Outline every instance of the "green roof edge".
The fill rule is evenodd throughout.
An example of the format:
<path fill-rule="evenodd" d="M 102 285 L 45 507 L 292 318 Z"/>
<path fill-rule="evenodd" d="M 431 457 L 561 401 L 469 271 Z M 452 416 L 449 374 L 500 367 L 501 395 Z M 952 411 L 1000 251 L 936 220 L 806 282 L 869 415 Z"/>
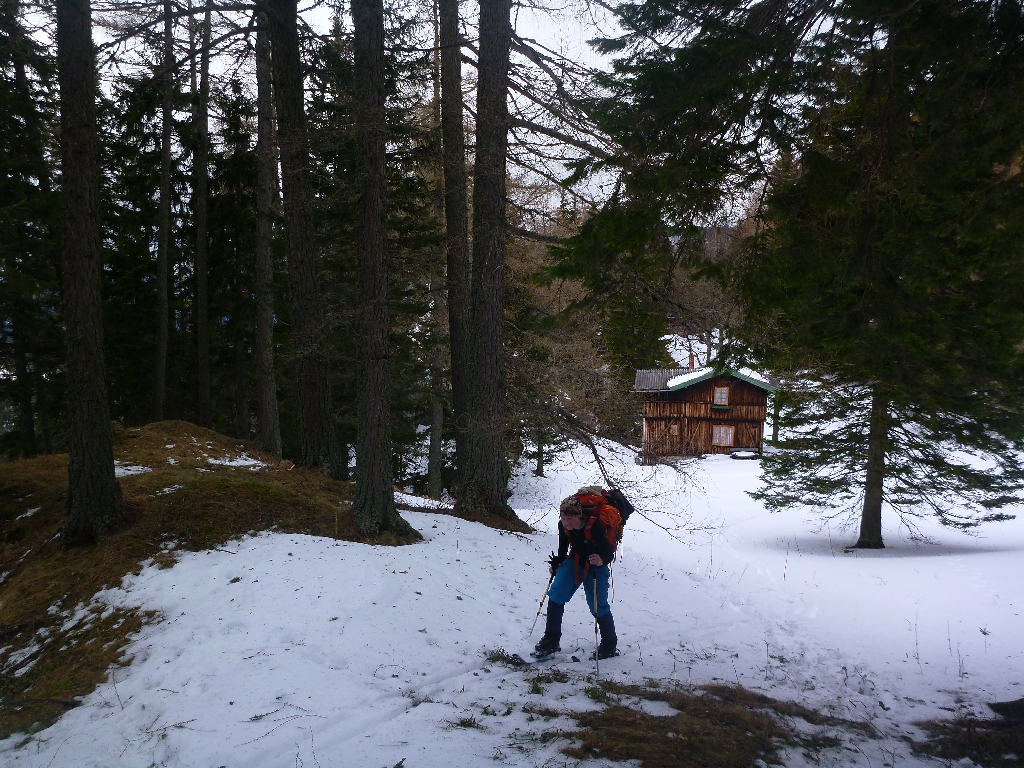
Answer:
<path fill-rule="evenodd" d="M 713 369 L 701 376 L 679 385 L 669 387 L 668 391 L 677 391 L 707 380 L 716 376 L 725 374 L 732 376 L 764 390 L 771 392 L 777 391 L 777 387 L 775 387 L 769 383 L 752 378 L 754 377 L 747 376 L 731 368 L 726 368 L 721 370 Z"/>

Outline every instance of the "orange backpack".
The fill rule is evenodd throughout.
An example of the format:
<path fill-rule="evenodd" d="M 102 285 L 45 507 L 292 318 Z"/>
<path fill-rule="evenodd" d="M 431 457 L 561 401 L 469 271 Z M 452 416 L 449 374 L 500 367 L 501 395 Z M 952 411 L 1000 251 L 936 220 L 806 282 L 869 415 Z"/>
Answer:
<path fill-rule="evenodd" d="M 583 488 L 574 496 L 580 501 L 587 520 L 584 529 L 584 537 L 588 542 L 591 537 L 591 529 L 595 521 L 599 519 L 604 527 L 609 541 L 614 551 L 621 536 L 623 524 L 623 519 L 618 509 L 610 503 L 608 498 L 602 488 Z"/>

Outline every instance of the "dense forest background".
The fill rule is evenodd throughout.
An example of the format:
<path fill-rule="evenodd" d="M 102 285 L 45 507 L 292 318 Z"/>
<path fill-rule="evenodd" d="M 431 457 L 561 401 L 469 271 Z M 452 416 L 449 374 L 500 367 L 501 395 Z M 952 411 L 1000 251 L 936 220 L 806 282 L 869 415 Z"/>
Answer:
<path fill-rule="evenodd" d="M 436 497 L 449 492 L 463 508 L 515 520 L 504 494 L 511 463 L 529 459 L 541 473 L 546 452 L 596 436 L 637 443 L 640 405 L 630 390 L 635 369 L 671 365 L 663 337 L 671 332 L 693 341 L 719 365 L 756 365 L 780 381 L 780 451 L 765 460 L 767 505 L 801 504 L 862 514 L 861 544 L 880 547 L 883 502 L 908 516 L 928 512 L 961 527 L 996 519 L 1023 483 L 1024 340 L 1021 153 L 1024 146 L 1024 23 L 1019 2 L 924 0 L 909 3 L 637 2 L 599 10 L 618 33 L 592 43 L 607 67 L 591 67 L 516 32 L 505 0 L 335 4 L 298 9 L 296 3 L 1 1 L 0 31 L 0 458 L 71 452 L 71 482 L 113 461 L 74 459 L 104 437 L 78 415 L 105 399 L 111 420 L 128 426 L 179 418 L 254 442 L 263 450 L 356 483 L 356 514 L 364 531 L 401 530 L 390 493 L 395 482 Z M 102 366 L 70 365 L 81 346 L 67 317 L 70 289 L 86 284 L 69 227 L 70 97 L 90 88 L 98 195 L 88 213 L 97 229 Z M 68 84 L 72 12 L 86 19 L 93 64 L 75 65 L 83 84 Z M 100 377 L 105 393 L 83 387 L 83 370 Z M 106 523 L 97 522 L 77 538 L 100 539 Z M 593 9 L 581 7 L 572 23 L 583 25 Z"/>

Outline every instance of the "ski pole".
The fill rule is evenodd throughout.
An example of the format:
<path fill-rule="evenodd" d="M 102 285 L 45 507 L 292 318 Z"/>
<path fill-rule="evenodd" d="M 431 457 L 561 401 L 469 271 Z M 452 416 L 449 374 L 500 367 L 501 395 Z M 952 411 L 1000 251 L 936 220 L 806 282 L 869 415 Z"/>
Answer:
<path fill-rule="evenodd" d="M 594 625 L 595 635 L 595 655 L 596 675 L 598 679 L 600 675 L 599 664 L 599 653 L 598 630 L 598 615 L 597 592 L 597 585 L 596 570 L 593 576 L 594 584 L 594 613 L 595 621 Z"/>
<path fill-rule="evenodd" d="M 531 636 L 535 628 L 536 624 L 543 609 L 543 607 L 548 595 L 548 591 L 553 581 L 555 573 L 552 572 L 539 605 L 539 607 L 533 623 L 526 637 Z"/>

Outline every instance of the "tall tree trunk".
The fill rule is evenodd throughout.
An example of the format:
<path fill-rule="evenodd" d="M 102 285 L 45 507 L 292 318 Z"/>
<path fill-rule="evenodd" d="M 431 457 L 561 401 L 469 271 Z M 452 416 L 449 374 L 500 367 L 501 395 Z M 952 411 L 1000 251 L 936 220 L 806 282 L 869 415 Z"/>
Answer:
<path fill-rule="evenodd" d="M 15 374 L 14 393 L 18 411 L 18 427 L 21 455 L 27 458 L 37 454 L 33 397 L 34 387 L 31 362 L 30 319 L 25 310 L 23 298 L 24 294 L 17 278 L 16 250 L 30 251 L 32 246 L 27 237 L 23 245 L 12 246 L 8 244 L 6 266 L 7 287 L 10 293 L 10 336 L 13 344 Z M 25 50 L 26 36 L 20 21 L 19 0 L 4 0 L 0 5 L 0 27 L 8 39 L 8 54 L 14 70 L 15 91 L 20 104 L 15 102 L 13 111 L 24 118 L 27 138 L 31 145 L 41 192 L 49 192 L 49 167 L 43 146 L 41 124 L 28 80 Z"/>
<path fill-rule="evenodd" d="M 153 408 L 154 420 L 163 420 L 165 409 L 169 331 L 169 283 L 170 279 L 169 256 L 171 229 L 171 148 L 173 124 L 174 54 L 173 43 L 173 9 L 170 0 L 164 0 L 164 54 L 162 82 L 162 109 L 161 169 L 159 199 L 157 273 L 157 344 L 154 374 L 154 401 Z"/>
<path fill-rule="evenodd" d="M 124 504 L 114 470 L 113 438 L 106 384 L 101 309 L 101 240 L 99 223 L 100 183 L 96 113 L 96 67 L 91 32 L 90 0 L 56 0 L 58 64 L 61 116 L 63 311 L 66 328 L 69 423 L 69 483 L 65 502 L 68 515 L 61 538 L 64 546 L 100 541 L 124 521 Z"/>
<path fill-rule="evenodd" d="M 544 434 L 539 430 L 536 435 L 536 447 L 537 451 L 536 456 L 535 476 L 542 477 L 544 476 L 545 457 L 544 450 Z"/>
<path fill-rule="evenodd" d="M 427 473 L 428 483 L 428 495 L 432 498 L 440 500 L 443 488 L 442 471 L 443 467 L 442 452 L 442 445 L 444 414 L 443 390 L 442 385 L 444 357 L 442 348 L 435 338 L 431 367 L 431 388 L 430 403 L 431 411 Z"/>
<path fill-rule="evenodd" d="M 854 547 L 859 548 L 883 548 L 881 519 L 886 461 L 886 449 L 890 424 L 887 399 L 877 387 L 873 391 L 869 426 L 865 491 L 859 538 Z"/>
<path fill-rule="evenodd" d="M 361 185 L 358 242 L 361 297 L 362 342 L 360 346 L 360 374 L 357 404 L 357 427 L 354 514 L 363 535 L 376 535 L 382 532 L 411 533 L 411 527 L 397 513 L 394 502 L 390 413 L 386 252 L 386 193 L 384 47 L 383 0 L 352 0 L 354 69 L 356 87 L 355 128 L 361 151 Z"/>
<path fill-rule="evenodd" d="M 44 402 L 39 409 L 39 415 L 40 433 L 42 440 L 44 454 L 52 454 L 53 450 L 52 433 L 49 418 L 48 408 Z"/>
<path fill-rule="evenodd" d="M 446 233 L 447 282 L 452 391 L 453 426 L 456 448 L 456 466 L 460 476 L 455 485 L 462 485 L 463 466 L 466 456 L 466 409 L 469 369 L 470 264 L 469 260 L 466 161 L 461 70 L 461 41 L 459 27 L 458 0 L 438 0 L 441 79 L 441 109 Z"/>
<path fill-rule="evenodd" d="M 258 177 L 257 202 L 258 213 L 257 230 L 256 296 L 257 309 L 255 346 L 256 384 L 258 407 L 258 447 L 280 459 L 282 452 L 273 352 L 273 330 L 274 314 L 272 237 L 277 189 L 276 177 L 277 171 L 273 125 L 273 100 L 270 49 L 265 31 L 266 15 L 260 14 L 256 46 L 258 142 L 257 147 Z"/>
<path fill-rule="evenodd" d="M 208 169 L 209 135 L 208 117 L 211 17 L 211 0 L 206 0 L 200 50 L 199 81 L 198 93 L 193 89 L 193 117 L 196 133 L 196 142 L 193 171 L 196 248 L 195 259 L 196 298 L 197 380 L 199 425 L 211 428 L 213 419 L 211 396 L 210 369 L 210 339 L 208 277 Z"/>
<path fill-rule="evenodd" d="M 312 193 L 309 175 L 309 154 L 297 22 L 296 0 L 267 0 L 268 36 L 272 51 L 272 64 L 283 182 L 284 214 L 290 284 L 291 315 L 297 370 L 302 449 L 301 462 L 308 466 L 321 466 L 329 475 L 338 473 L 336 452 L 331 425 L 330 388 L 323 352 L 324 320 L 319 278 L 319 267 L 313 244 L 312 221 Z"/>
<path fill-rule="evenodd" d="M 236 437 L 241 440 L 249 440 L 249 419 L 248 378 L 246 360 L 245 330 L 243 324 L 240 320 L 236 320 L 234 347 L 235 377 L 235 393 L 234 424 Z"/>
<path fill-rule="evenodd" d="M 503 283 L 506 246 L 506 175 L 508 116 L 507 100 L 509 55 L 511 41 L 510 0 L 480 0 L 476 159 L 474 177 L 470 355 L 471 369 L 468 385 L 467 455 L 461 467 L 461 491 L 457 500 L 462 509 L 519 520 L 507 503 L 507 482 L 503 440 L 504 424 L 501 411 L 502 383 L 501 359 L 503 315 Z"/>
<path fill-rule="evenodd" d="M 10 336 L 13 344 L 15 376 L 13 388 L 18 411 L 18 430 L 21 454 L 25 458 L 34 457 L 37 452 L 35 436 L 35 421 L 33 405 L 33 386 L 27 332 L 27 319 L 21 307 L 21 297 L 18 293 L 18 287 L 12 278 L 16 275 L 15 257 L 10 252 L 5 269 L 11 295 L 10 310 Z"/>
<path fill-rule="evenodd" d="M 773 394 L 772 398 L 773 402 L 772 431 L 772 435 L 771 439 L 774 444 L 779 440 L 779 429 L 780 407 L 779 399 L 777 394 Z"/>

